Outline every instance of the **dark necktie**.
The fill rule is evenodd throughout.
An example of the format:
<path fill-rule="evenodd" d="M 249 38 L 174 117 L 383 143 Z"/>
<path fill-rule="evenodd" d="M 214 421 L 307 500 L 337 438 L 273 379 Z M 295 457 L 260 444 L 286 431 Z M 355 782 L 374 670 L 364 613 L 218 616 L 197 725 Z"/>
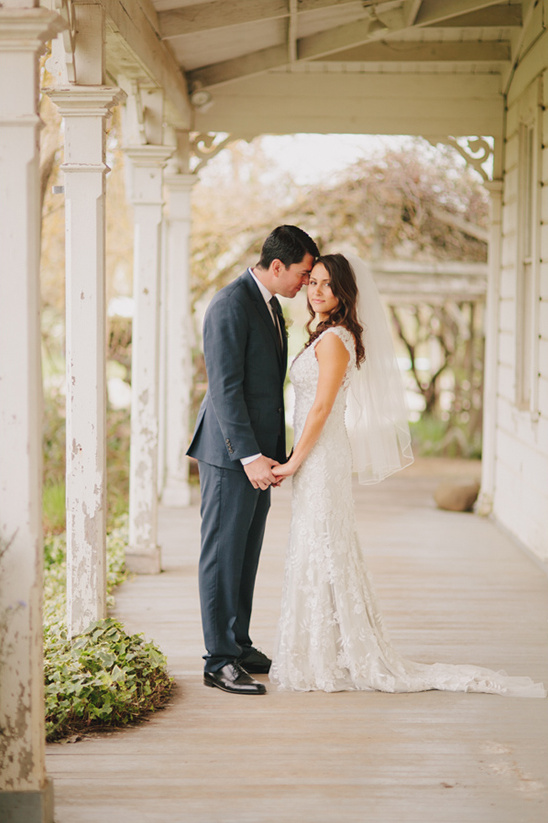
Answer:
<path fill-rule="evenodd" d="M 283 315 L 282 311 L 281 306 L 276 296 L 273 296 L 269 302 L 273 312 L 274 318 L 274 323 L 277 330 L 278 335 L 278 341 L 280 345 L 280 348 L 283 348 L 282 334 L 283 322 Z"/>

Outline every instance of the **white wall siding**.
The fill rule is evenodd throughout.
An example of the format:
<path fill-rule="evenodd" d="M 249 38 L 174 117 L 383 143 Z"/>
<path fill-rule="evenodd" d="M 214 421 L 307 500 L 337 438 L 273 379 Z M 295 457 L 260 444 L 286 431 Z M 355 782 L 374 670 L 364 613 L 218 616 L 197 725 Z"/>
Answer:
<path fill-rule="evenodd" d="M 537 19 L 537 37 L 527 34 L 522 44 L 522 59 L 517 67 L 508 92 L 505 143 L 499 310 L 497 387 L 495 487 L 493 510 L 495 518 L 542 560 L 548 561 L 548 39 L 546 31 L 538 38 L 539 27 Z M 519 137 L 520 119 L 531 116 L 541 77 L 543 82 L 543 110 L 537 110 L 538 134 L 538 181 L 540 187 L 535 228 L 536 245 L 535 254 L 536 265 L 535 309 L 538 313 L 538 334 L 535 344 L 538 348 L 538 369 L 534 377 L 534 410 L 519 408 L 516 401 L 517 299 L 520 275 L 518 225 L 521 205 L 519 201 Z"/>

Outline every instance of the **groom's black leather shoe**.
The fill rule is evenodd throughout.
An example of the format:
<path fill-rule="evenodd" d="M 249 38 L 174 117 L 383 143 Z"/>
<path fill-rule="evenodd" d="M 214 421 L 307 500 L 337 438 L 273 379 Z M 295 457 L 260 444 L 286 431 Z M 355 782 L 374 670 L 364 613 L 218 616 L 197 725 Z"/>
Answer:
<path fill-rule="evenodd" d="M 226 665 L 216 672 L 204 672 L 204 684 L 211 687 L 215 687 L 230 693 L 241 694 L 265 694 L 266 690 L 265 686 L 252 678 L 237 662 Z"/>
<path fill-rule="evenodd" d="M 261 651 L 251 646 L 250 648 L 246 649 L 244 655 L 237 660 L 238 664 L 248 672 L 254 674 L 266 674 L 269 672 L 271 665 L 271 660 Z"/>

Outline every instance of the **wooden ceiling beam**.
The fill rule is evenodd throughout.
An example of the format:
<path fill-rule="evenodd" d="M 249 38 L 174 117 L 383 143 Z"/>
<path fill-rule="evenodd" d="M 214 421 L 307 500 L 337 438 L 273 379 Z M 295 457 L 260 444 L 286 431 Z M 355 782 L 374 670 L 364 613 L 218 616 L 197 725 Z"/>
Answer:
<path fill-rule="evenodd" d="M 322 61 L 353 62 L 497 62 L 505 62 L 511 60 L 511 48 L 509 43 L 488 41 L 479 43 L 471 42 L 425 42 L 421 43 L 389 40 L 384 42 L 370 43 L 320 58 Z"/>
<path fill-rule="evenodd" d="M 406 19 L 406 26 L 413 26 L 415 22 L 416 18 L 422 2 L 422 0 L 406 0 L 404 7 L 404 12 Z"/>
<path fill-rule="evenodd" d="M 422 0 L 422 2 L 415 19 L 415 26 L 421 26 L 438 24 L 455 17 L 485 9 L 491 6 L 500 5 L 500 0 L 444 0 L 444 2 L 439 2 L 439 0 Z"/>
<path fill-rule="evenodd" d="M 287 25 L 288 51 L 291 64 L 297 60 L 297 18 L 298 0 L 289 0 L 289 17 Z"/>
<path fill-rule="evenodd" d="M 104 8 L 106 15 L 107 37 L 109 41 L 109 48 L 107 52 L 107 69 L 114 77 L 123 74 L 155 87 L 163 89 L 168 117 L 171 123 L 180 129 L 189 128 L 192 122 L 193 112 L 189 101 L 185 77 L 168 44 L 162 42 L 158 34 L 156 13 L 150 0 L 132 0 L 130 16 L 123 3 L 118 0 L 93 0 Z"/>
<path fill-rule="evenodd" d="M 234 59 L 223 61 L 188 72 L 187 79 L 191 90 L 198 85 L 202 87 L 210 87 L 215 86 L 238 79 L 262 73 L 271 69 L 286 65 L 290 62 L 287 43 L 263 49 Z"/>
<path fill-rule="evenodd" d="M 158 13 L 159 28 L 163 39 L 257 21 L 287 17 L 291 15 L 291 0 L 233 0 L 229 3 L 224 0 L 214 0 L 210 2 L 200 3 Z M 356 0 L 295 0 L 295 13 L 305 12 L 346 5 Z"/>
<path fill-rule="evenodd" d="M 347 51 L 379 40 L 388 34 L 393 35 L 395 31 L 391 31 L 379 20 L 369 17 L 301 38 L 297 42 L 297 61 L 318 60 L 324 58 L 336 61 L 342 58 L 334 56 Z M 187 74 L 191 87 L 197 83 L 204 87 L 219 85 L 288 65 L 290 61 L 286 44 L 258 51 L 233 59 L 195 69 Z M 413 28 L 439 25 L 444 26 L 448 20 L 459 15 L 481 11 L 491 6 L 500 6 L 500 0 L 446 0 L 442 3 L 437 0 L 422 0 Z M 509 59 L 505 56 L 497 59 Z"/>
<path fill-rule="evenodd" d="M 219 28 L 247 23 L 267 19 L 273 19 L 288 16 L 288 0 L 233 0 L 229 3 L 224 0 L 214 0 L 213 2 L 203 3 L 162 12 L 158 16 L 161 35 L 163 39 Z"/>
<path fill-rule="evenodd" d="M 445 20 L 442 25 L 445 28 L 451 27 L 466 28 L 484 28 L 495 27 L 500 28 L 517 27 L 521 27 L 523 20 L 522 9 L 521 5 L 498 4 L 489 7 L 464 14 Z M 427 27 L 440 27 L 440 22 L 429 23 Z"/>

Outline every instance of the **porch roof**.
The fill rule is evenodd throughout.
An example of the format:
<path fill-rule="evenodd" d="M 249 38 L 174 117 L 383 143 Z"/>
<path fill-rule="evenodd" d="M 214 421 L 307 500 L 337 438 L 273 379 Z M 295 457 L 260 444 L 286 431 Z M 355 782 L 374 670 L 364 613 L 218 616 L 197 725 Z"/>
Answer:
<path fill-rule="evenodd" d="M 201 132 L 228 132 L 234 137 L 251 138 L 259 134 L 307 132 L 336 133 L 476 134 L 501 136 L 504 95 L 516 57 L 527 47 L 522 38 L 524 13 L 521 0 L 449 0 L 443 3 L 426 0 L 242 0 L 228 3 L 223 0 L 134 0 L 129 16 L 122 0 L 101 0 L 107 13 L 107 64 L 115 77 L 122 73 L 144 84 L 162 86 L 166 92 L 168 120 L 176 127 Z"/>

